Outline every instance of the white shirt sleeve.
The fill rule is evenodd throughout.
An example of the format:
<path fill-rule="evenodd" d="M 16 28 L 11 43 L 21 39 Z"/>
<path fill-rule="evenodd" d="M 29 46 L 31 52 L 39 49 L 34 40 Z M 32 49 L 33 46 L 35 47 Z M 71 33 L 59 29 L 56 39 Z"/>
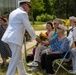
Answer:
<path fill-rule="evenodd" d="M 22 13 L 21 16 L 22 22 L 28 32 L 33 40 L 36 39 L 36 35 L 34 30 L 32 26 L 30 24 L 27 13 Z"/>
<path fill-rule="evenodd" d="M 71 31 L 70 30 L 68 37 L 66 38 L 71 39 L 72 39 L 73 32 Z"/>
<path fill-rule="evenodd" d="M 73 40 L 76 41 L 76 26 L 73 30 L 73 34 L 72 37 L 73 35 Z"/>

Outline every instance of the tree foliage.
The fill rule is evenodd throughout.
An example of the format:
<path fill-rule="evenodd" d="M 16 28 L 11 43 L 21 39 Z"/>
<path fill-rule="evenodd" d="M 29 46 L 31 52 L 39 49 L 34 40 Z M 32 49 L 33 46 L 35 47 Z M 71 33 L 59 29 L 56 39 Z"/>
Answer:
<path fill-rule="evenodd" d="M 43 0 L 31 0 L 31 4 L 32 8 L 31 10 L 34 18 L 36 18 L 37 15 L 43 12 L 41 11 L 44 11 L 44 5 Z"/>
<path fill-rule="evenodd" d="M 74 5 L 74 0 L 55 0 L 54 5 L 54 10 L 55 8 L 54 12 L 55 10 L 55 15 L 57 15 L 57 17 L 66 18 L 67 18 L 71 15 L 74 15 L 74 7 L 75 3 Z"/>
<path fill-rule="evenodd" d="M 49 14 L 51 13 L 51 5 L 49 0 L 43 0 L 44 6 L 44 13 L 48 12 L 46 13 Z"/>
<path fill-rule="evenodd" d="M 76 0 L 31 0 L 32 10 L 34 19 L 36 20 L 36 18 L 39 14 L 40 15 L 47 13 L 49 15 L 54 15 L 59 18 L 63 18 L 64 19 L 69 17 L 70 16 L 76 15 L 74 13 L 76 13 L 76 7 L 75 8 L 76 4 Z M 75 11 L 75 12 L 74 12 L 74 11 Z"/>

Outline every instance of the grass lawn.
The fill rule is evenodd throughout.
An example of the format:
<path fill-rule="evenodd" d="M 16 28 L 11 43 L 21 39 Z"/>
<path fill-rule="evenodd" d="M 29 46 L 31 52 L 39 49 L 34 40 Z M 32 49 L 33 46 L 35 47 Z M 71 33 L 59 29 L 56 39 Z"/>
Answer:
<path fill-rule="evenodd" d="M 34 24 L 31 22 L 31 25 L 42 25 L 47 23 L 45 22 L 39 22 L 35 21 Z"/>
<path fill-rule="evenodd" d="M 31 71 L 29 70 L 30 68 L 26 66 L 26 62 L 24 57 L 25 57 L 23 52 L 23 59 L 25 66 L 26 69 L 28 73 L 32 73 L 32 75 L 48 75 L 45 73 L 40 69 L 40 71 L 36 72 Z M 59 70 L 57 75 L 74 75 L 72 74 L 68 74 L 65 70 L 64 71 L 61 67 L 60 70 Z M 0 65 L 0 75 L 5 75 L 7 70 L 7 66 L 6 68 L 2 68 L 1 66 L 1 62 Z M 64 64 L 66 68 L 67 66 L 67 69 L 71 69 L 70 66 L 70 64 L 65 64 Z M 27 52 L 27 54 L 28 54 L 32 52 L 31 50 L 33 49 L 29 49 Z M 18 74 L 17 70 L 15 75 L 19 75 Z M 57 65 L 55 65 L 54 68 L 57 68 Z M 75 73 L 75 75 L 76 75 L 76 74 Z"/>
<path fill-rule="evenodd" d="M 42 25 L 33 25 L 34 30 L 38 30 L 36 31 L 42 30 L 46 30 L 46 28 Z"/>
<path fill-rule="evenodd" d="M 37 72 L 30 71 L 29 69 L 30 68 L 26 66 L 26 63 L 24 59 L 23 58 L 25 66 L 25 67 L 28 73 L 32 73 L 32 75 L 48 75 L 41 70 Z M 59 70 L 57 75 L 74 75 L 72 74 L 68 74 L 65 70 L 64 71 L 61 67 L 60 70 Z M 7 68 L 2 68 L 0 63 L 0 75 L 5 75 L 7 70 Z M 65 68 L 66 66 L 69 70 L 70 67 L 68 66 L 71 64 L 66 65 L 68 64 L 65 64 Z M 15 75 L 19 75 L 18 74 L 17 70 Z M 57 66 L 58 65 L 55 65 L 55 69 Z M 75 75 L 76 75 L 76 74 L 75 73 Z"/>
<path fill-rule="evenodd" d="M 33 24 L 31 23 L 34 29 L 34 30 L 38 31 L 39 30 L 45 30 L 46 29 L 44 25 L 45 24 L 47 23 L 45 22 L 36 22 Z"/>

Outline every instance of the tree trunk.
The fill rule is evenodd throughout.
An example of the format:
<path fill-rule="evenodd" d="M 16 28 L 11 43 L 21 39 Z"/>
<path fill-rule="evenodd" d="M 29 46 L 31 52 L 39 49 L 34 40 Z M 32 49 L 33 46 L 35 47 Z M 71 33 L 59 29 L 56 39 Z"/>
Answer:
<path fill-rule="evenodd" d="M 66 7 L 66 18 L 68 18 L 68 12 L 69 0 L 67 0 L 66 4 L 67 2 Z"/>
<path fill-rule="evenodd" d="M 76 0 L 74 0 L 75 4 L 74 9 L 74 15 L 76 18 Z"/>
<path fill-rule="evenodd" d="M 31 14 L 32 17 L 32 21 L 34 25 L 34 21 L 33 12 L 32 10 L 32 16 Z"/>

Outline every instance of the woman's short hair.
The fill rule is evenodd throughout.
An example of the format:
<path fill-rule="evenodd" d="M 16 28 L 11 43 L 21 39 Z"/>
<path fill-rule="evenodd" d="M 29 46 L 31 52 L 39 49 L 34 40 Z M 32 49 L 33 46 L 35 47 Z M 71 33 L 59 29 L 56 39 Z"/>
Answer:
<path fill-rule="evenodd" d="M 53 20 L 58 22 L 58 24 L 63 24 L 63 21 L 61 19 L 57 18 Z"/>
<path fill-rule="evenodd" d="M 61 25 L 60 23 L 58 27 L 62 29 L 64 33 L 67 29 L 67 27 L 62 24 Z"/>

